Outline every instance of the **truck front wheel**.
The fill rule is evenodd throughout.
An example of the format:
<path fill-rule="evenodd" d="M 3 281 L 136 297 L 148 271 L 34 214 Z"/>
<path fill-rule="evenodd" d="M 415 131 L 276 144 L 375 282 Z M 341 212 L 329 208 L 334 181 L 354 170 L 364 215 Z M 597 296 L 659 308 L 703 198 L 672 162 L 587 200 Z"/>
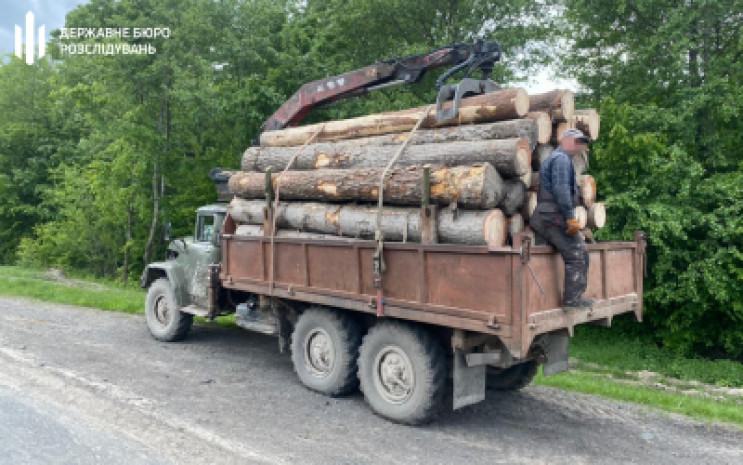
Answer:
<path fill-rule="evenodd" d="M 420 424 L 431 420 L 442 406 L 447 379 L 445 357 L 443 349 L 430 333 L 421 327 L 395 322 L 383 322 L 373 327 L 364 338 L 359 355 L 359 381 L 366 401 L 375 413 L 390 420 L 405 424 Z"/>
<path fill-rule="evenodd" d="M 187 314 L 180 311 L 175 299 L 170 283 L 167 278 L 160 278 L 153 282 L 148 291 L 146 299 L 145 317 L 148 328 L 155 339 L 166 342 L 170 342 L 183 339 L 189 331 L 193 322 L 193 315 Z"/>
<path fill-rule="evenodd" d="M 357 389 L 358 381 L 356 376 L 358 352 L 361 341 L 361 330 L 357 322 L 345 314 L 327 309 L 315 307 L 307 310 L 299 317 L 292 336 L 292 359 L 295 371 L 304 385 L 310 389 L 329 396 L 337 396 L 349 393 Z"/>

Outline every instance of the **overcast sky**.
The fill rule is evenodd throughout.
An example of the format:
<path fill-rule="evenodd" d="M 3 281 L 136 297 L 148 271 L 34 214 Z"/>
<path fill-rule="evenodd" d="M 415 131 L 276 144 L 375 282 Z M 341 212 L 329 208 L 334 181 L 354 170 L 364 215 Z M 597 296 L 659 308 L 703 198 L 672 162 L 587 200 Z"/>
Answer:
<path fill-rule="evenodd" d="M 45 24 L 47 39 L 51 30 L 58 29 L 64 26 L 66 13 L 80 4 L 88 3 L 84 0 L 0 0 L 0 10 L 2 14 L 0 18 L 0 55 L 14 52 L 14 25 L 18 25 L 24 28 L 24 38 L 25 36 L 25 19 L 27 11 L 33 11 L 35 18 L 35 28 Z"/>

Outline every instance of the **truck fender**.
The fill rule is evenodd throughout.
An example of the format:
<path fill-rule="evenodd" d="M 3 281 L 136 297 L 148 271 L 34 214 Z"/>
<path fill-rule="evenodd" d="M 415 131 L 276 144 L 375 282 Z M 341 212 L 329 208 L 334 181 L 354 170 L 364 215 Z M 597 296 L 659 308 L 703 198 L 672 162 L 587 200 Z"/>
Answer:
<path fill-rule="evenodd" d="M 148 265 L 145 269 L 140 279 L 140 286 L 144 289 L 148 289 L 151 284 L 156 280 L 162 278 L 167 278 L 173 290 L 177 305 L 181 307 L 185 306 L 189 304 L 189 300 L 184 280 L 184 274 L 181 266 L 174 262 L 156 262 Z"/>

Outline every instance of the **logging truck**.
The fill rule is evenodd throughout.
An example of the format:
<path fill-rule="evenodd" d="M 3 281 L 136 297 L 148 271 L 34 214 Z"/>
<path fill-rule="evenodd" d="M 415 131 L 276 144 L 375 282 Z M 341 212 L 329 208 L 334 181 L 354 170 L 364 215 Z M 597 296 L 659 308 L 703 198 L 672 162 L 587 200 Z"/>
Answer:
<path fill-rule="evenodd" d="M 458 212 L 435 204 L 430 183 L 436 172 L 420 172 L 420 205 L 404 212 L 402 238 L 384 240 L 379 220 L 375 236 L 343 237 L 351 230 L 306 232 L 276 227 L 280 214 L 273 186 L 277 180 L 269 171 L 265 177 L 265 202 L 252 214 L 244 204 L 241 211 L 222 202 L 197 208 L 194 235 L 169 242 L 165 261 L 148 264 L 140 280 L 147 292 L 144 318 L 154 338 L 165 342 L 185 338 L 196 315 L 210 320 L 233 313 L 240 328 L 277 337 L 279 351 L 290 353 L 297 376 L 306 387 L 326 396 L 342 396 L 360 388 L 370 409 L 387 419 L 407 425 L 428 422 L 446 403 L 456 409 L 484 400 L 487 390 L 516 390 L 528 385 L 541 365 L 545 376 L 568 370 L 568 343 L 577 324 L 611 325 L 614 316 L 628 312 L 641 322 L 646 237 L 639 231 L 632 242 L 606 242 L 589 244 L 590 264 L 586 296 L 597 300 L 591 309 L 567 312 L 561 307 L 563 260 L 550 246 L 536 245 L 527 230 L 513 230 L 506 245 L 503 232 L 484 232 L 498 241 L 483 240 L 482 230 L 472 232 L 470 242 L 446 243 L 448 224 L 457 224 Z M 304 86 L 264 124 L 264 134 L 286 142 L 282 128 L 295 125 L 311 106 L 399 82 L 415 82 L 425 68 L 461 62 L 487 70 L 500 55 L 499 47 L 480 43 L 473 46 L 454 45 L 425 55 L 387 62 Z M 435 118 L 456 116 L 465 95 L 493 92 L 493 84 L 465 82 L 442 90 Z M 218 172 L 212 174 L 222 199 L 231 198 L 227 185 L 252 195 L 261 175 Z M 489 208 L 498 202 L 478 189 L 467 201 L 476 208 Z M 321 220 L 337 228 L 338 216 L 323 209 Z M 498 209 L 501 216 L 461 211 L 461 217 L 504 218 Z M 516 154 L 528 142 L 508 142 Z M 324 183 L 332 182 L 339 173 L 322 173 Z M 550 118 L 566 118 L 567 104 Z M 406 202 L 418 202 L 418 196 L 407 198 L 413 187 L 404 189 Z M 339 133 L 315 132 L 332 140 Z M 486 178 L 498 176 L 489 164 Z M 293 174 L 300 184 L 311 177 Z M 418 169 L 405 173 L 406 183 Z M 414 222 L 415 238 L 407 233 Z M 379 217 L 383 206 L 380 192 Z"/>

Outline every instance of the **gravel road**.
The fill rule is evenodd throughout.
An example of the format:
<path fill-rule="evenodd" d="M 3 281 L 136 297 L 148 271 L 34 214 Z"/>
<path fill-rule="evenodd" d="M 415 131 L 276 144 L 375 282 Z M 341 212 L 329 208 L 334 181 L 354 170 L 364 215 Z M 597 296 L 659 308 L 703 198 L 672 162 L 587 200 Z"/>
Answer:
<path fill-rule="evenodd" d="M 656 464 L 743 463 L 743 433 L 736 429 L 696 422 L 680 416 L 659 413 L 640 406 L 533 385 L 513 395 L 490 392 L 485 403 L 444 414 L 430 425 L 414 428 L 393 424 L 373 415 L 359 394 L 339 399 L 326 398 L 305 389 L 296 379 L 288 356 L 279 354 L 275 339 L 217 325 L 196 325 L 185 342 L 161 344 L 150 337 L 142 315 L 130 315 L 0 296 L 0 463 L 175 463 L 428 464 L 478 463 L 621 464 L 633 463 Z"/>

